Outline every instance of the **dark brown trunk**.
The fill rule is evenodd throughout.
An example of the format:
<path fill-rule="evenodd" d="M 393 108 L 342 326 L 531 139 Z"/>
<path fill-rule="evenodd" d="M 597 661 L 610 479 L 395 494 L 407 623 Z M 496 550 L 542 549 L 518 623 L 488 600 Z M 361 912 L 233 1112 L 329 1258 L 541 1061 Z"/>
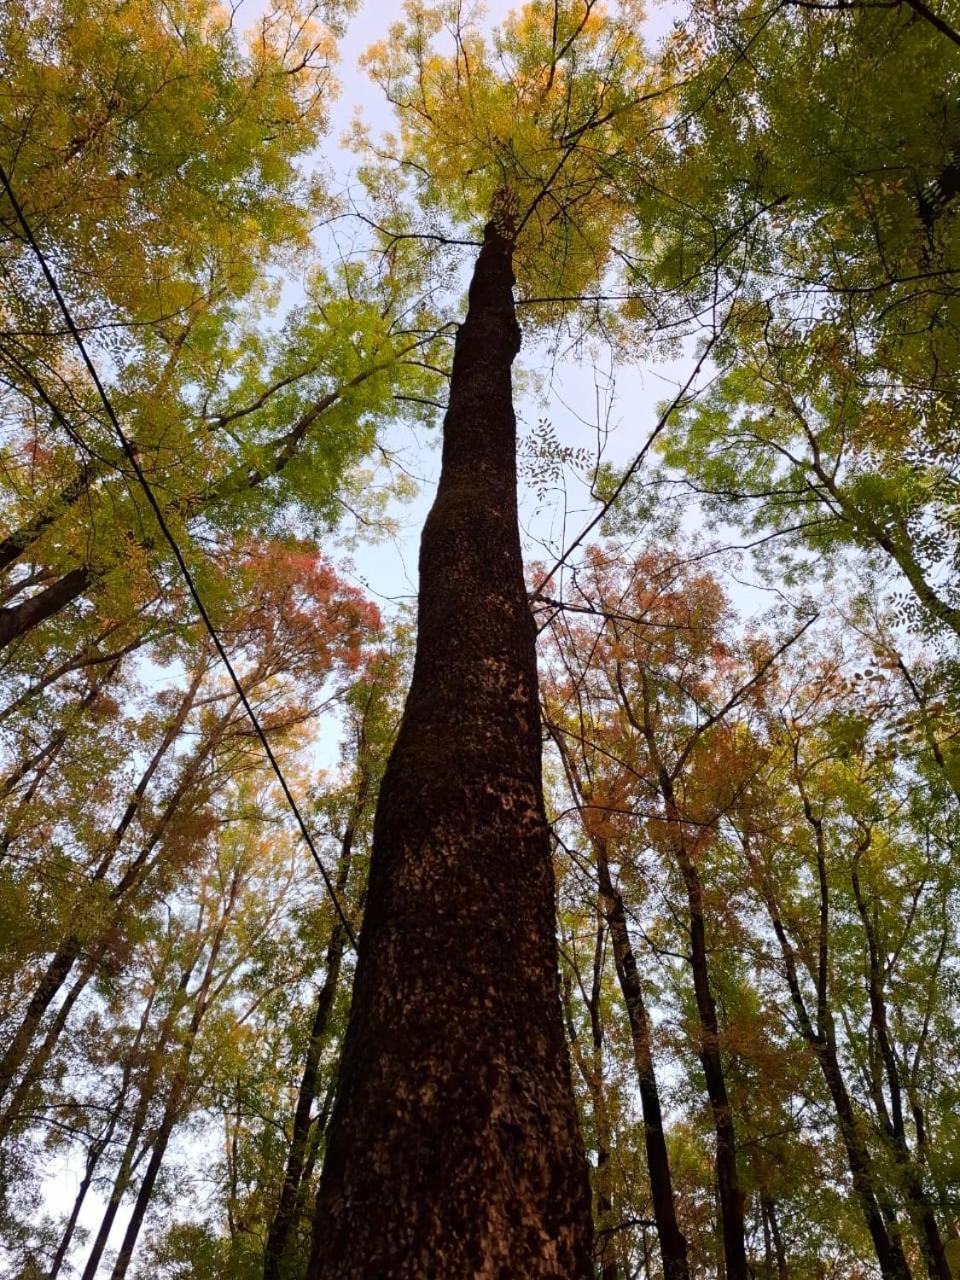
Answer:
<path fill-rule="evenodd" d="M 692 860 L 683 853 L 678 859 L 687 892 L 691 938 L 691 957 L 695 996 L 701 1028 L 700 1058 L 712 1111 L 716 1138 L 716 1167 L 726 1274 L 729 1280 L 748 1280 L 744 1226 L 744 1196 L 738 1182 L 735 1133 L 732 1110 L 727 1091 L 720 1047 L 720 1034 L 715 1001 L 710 989 L 702 885 Z"/>
<path fill-rule="evenodd" d="M 308 1139 L 306 1157 L 295 1204 L 293 1217 L 297 1229 L 306 1222 L 308 1194 L 323 1143 L 335 1095 L 335 1080 L 331 1080 L 327 1087 L 318 1115 L 312 1123 Z"/>
<path fill-rule="evenodd" d="M 182 970 L 174 998 L 157 1034 L 144 1077 L 138 1086 L 139 1096 L 128 1134 L 99 1227 L 80 1280 L 94 1280 L 117 1214 L 138 1160 L 137 1151 L 146 1123 L 157 1080 L 160 1074 L 166 1051 L 172 1039 L 178 1016 L 182 1008 L 185 995 L 197 958 L 195 954 L 190 964 Z M 197 925 L 196 934 L 200 932 L 201 918 Z"/>
<path fill-rule="evenodd" d="M 842 1073 L 832 1038 L 830 1043 L 817 1042 L 814 1046 L 838 1119 L 838 1123 L 846 1151 L 853 1184 L 871 1237 L 884 1280 L 909 1280 L 911 1274 L 899 1238 L 889 1231 L 880 1208 L 868 1151 L 864 1142 Z"/>
<path fill-rule="evenodd" d="M 689 1273 L 686 1239 L 678 1224 L 657 1079 L 653 1059 L 649 1019 L 638 969 L 629 934 L 624 901 L 610 874 L 607 838 L 591 830 L 586 814 L 588 803 L 580 770 L 561 733 L 548 723 L 548 727 L 560 754 L 570 789 L 581 814 L 595 859 L 600 906 L 610 931 L 618 980 L 627 1013 L 644 1123 L 644 1139 L 653 1208 L 665 1280 L 687 1280 Z"/>
<path fill-rule="evenodd" d="M 735 1126 L 725 1078 L 717 1010 L 710 983 L 703 890 L 696 859 L 688 846 L 681 810 L 677 800 L 675 783 L 684 755 L 671 773 L 660 752 L 647 674 L 641 666 L 639 671 L 643 698 L 643 719 L 638 718 L 624 685 L 619 661 L 616 668 L 616 688 L 630 724 L 642 735 L 656 777 L 672 853 L 683 882 L 687 901 L 691 965 L 700 1036 L 699 1056 L 713 1118 L 716 1148 L 717 1205 L 723 1244 L 723 1267 L 726 1280 L 748 1280 L 745 1235 L 745 1197 L 738 1178 Z"/>
<path fill-rule="evenodd" d="M 594 1214 L 596 1257 L 600 1270 L 600 1280 L 619 1280 L 620 1271 L 614 1239 L 610 1160 L 611 1152 L 611 1135 L 603 1075 L 603 1055 L 604 1033 L 600 1004 L 601 999 L 606 930 L 602 917 L 598 916 L 594 950 L 592 983 L 588 997 L 580 972 L 576 970 L 576 945 L 570 942 L 567 950 L 568 962 L 574 971 L 590 1019 L 591 1041 L 589 1058 L 582 1047 L 575 1020 L 570 975 L 565 969 L 562 976 L 563 1002 L 573 1059 L 590 1097 L 593 1135 L 597 1157 L 594 1175 L 595 1210 Z"/>
<path fill-rule="evenodd" d="M 200 1027 L 210 1003 L 210 994 L 216 966 L 241 885 L 241 867 L 233 871 L 227 898 L 212 940 L 202 979 L 193 1000 L 193 1010 L 175 1066 L 161 1117 L 133 1209 L 109 1280 L 124 1280 L 140 1235 L 160 1170 L 174 1129 L 187 1106 L 186 1096 L 189 1065 Z"/>
<path fill-rule="evenodd" d="M 75 936 L 68 939 L 57 951 L 48 965 L 24 1012 L 21 1022 L 0 1060 L 0 1100 L 5 1096 L 20 1068 L 45 1013 L 69 975 L 81 951 L 81 941 Z M 4 1114 L 1 1136 L 5 1136 L 16 1117 L 9 1110 Z"/>
<path fill-rule="evenodd" d="M 0 608 L 0 649 L 4 648 L 62 609 L 82 595 L 93 579 L 89 567 L 79 566 L 67 572 L 54 582 L 16 605 Z"/>
<path fill-rule="evenodd" d="M 700 1032 L 699 1056 L 712 1113 L 716 1144 L 716 1170 L 719 1213 L 724 1255 L 724 1270 L 727 1280 L 748 1280 L 744 1222 L 745 1197 L 739 1183 L 734 1119 L 727 1089 L 721 1049 L 719 1021 L 710 981 L 703 888 L 696 862 L 688 847 L 672 775 L 661 757 L 651 714 L 650 694 L 646 674 L 641 671 L 644 706 L 643 720 L 639 727 L 645 738 L 651 761 L 655 768 L 673 853 L 686 892 L 691 949 L 690 959 Z M 638 724 L 626 695 L 618 668 L 617 682 L 624 704 L 632 723 Z"/>
<path fill-rule="evenodd" d="M 153 1141 L 150 1156 L 111 1275 L 109 1280 L 124 1280 L 134 1251 L 172 1133 L 184 1110 L 190 1060 L 201 1024 L 209 1006 L 209 997 L 216 965 L 240 886 L 240 871 L 238 867 L 233 873 L 228 898 L 213 938 L 203 977 L 194 999 L 194 1006 L 169 1087 L 159 1127 Z"/>
<path fill-rule="evenodd" d="M 644 1138 L 653 1207 L 665 1280 L 687 1280 L 689 1269 L 686 1240 L 678 1224 L 658 1086 L 652 1054 L 649 1018 L 646 1010 L 642 986 L 628 931 L 623 899 L 610 878 L 605 841 L 594 841 L 601 901 L 610 928 L 617 974 L 628 1017 L 644 1122 Z"/>
<path fill-rule="evenodd" d="M 772 1244 L 776 1267 L 777 1280 L 788 1280 L 788 1271 L 785 1250 L 777 1216 L 775 1201 L 764 1192 L 761 1196 L 761 1210 L 767 1258 L 767 1270 L 772 1277 L 773 1269 L 769 1256 Z"/>
<path fill-rule="evenodd" d="M 405 1277 L 517 1276 L 571 1280 L 591 1276 L 591 1218 L 587 1169 L 577 1124 L 559 997 L 553 871 L 542 794 L 535 633 L 526 595 L 517 521 L 514 418 L 510 370 L 521 341 L 512 299 L 511 244 L 490 224 L 476 264 L 467 316 L 456 341 L 439 489 L 421 540 L 418 644 L 412 686 L 378 800 L 368 897 L 351 1012 L 318 1200 L 309 1277 L 315 1280 L 382 1280 Z"/>
<path fill-rule="evenodd" d="M 77 1001 L 95 974 L 106 950 L 102 944 L 85 962 L 78 978 L 69 990 L 13 1093 L 0 1121 L 0 1144 L 5 1142 L 13 1126 L 19 1119 L 23 1108 L 31 1093 L 43 1077 L 43 1073 Z"/>

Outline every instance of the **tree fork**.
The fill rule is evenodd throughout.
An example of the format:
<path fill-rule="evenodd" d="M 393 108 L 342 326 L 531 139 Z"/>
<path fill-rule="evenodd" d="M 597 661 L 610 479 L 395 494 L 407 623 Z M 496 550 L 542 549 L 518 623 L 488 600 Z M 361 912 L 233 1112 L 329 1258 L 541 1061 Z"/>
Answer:
<path fill-rule="evenodd" d="M 475 266 L 466 318 L 456 338 L 439 486 L 421 541 L 418 643 L 412 682 L 398 736 L 384 776 L 377 807 L 368 896 L 351 1011 L 316 1212 L 309 1280 L 384 1280 L 402 1277 L 459 1280 L 465 1276 L 584 1280 L 591 1275 L 590 1197 L 586 1163 L 578 1130 L 560 1007 L 553 876 L 542 792 L 535 631 L 526 596 L 518 527 L 511 366 L 521 342 L 513 304 L 512 241 L 490 222 Z"/>

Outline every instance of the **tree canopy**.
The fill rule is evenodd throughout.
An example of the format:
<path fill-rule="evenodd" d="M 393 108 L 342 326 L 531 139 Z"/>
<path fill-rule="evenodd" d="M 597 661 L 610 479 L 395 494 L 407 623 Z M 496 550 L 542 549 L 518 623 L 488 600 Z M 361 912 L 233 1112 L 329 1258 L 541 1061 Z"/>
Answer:
<path fill-rule="evenodd" d="M 957 396 L 960 389 L 960 9 L 950 0 L 682 0 L 650 13 L 636 0 L 531 0 L 491 12 L 456 0 L 359 7 L 353 0 L 8 0 L 0 20 L 0 670 L 0 1273 L 12 1277 L 307 1280 L 340 1275 L 514 1274 L 661 1280 L 955 1280 L 960 1274 L 960 518 Z M 443 455 L 412 608 L 413 527 Z M 346 124 L 337 96 L 378 101 Z"/>

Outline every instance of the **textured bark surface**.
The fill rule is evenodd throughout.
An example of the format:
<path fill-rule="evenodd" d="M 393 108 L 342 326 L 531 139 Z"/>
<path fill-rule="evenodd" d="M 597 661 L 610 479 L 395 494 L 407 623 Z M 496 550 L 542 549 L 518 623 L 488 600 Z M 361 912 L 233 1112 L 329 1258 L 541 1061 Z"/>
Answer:
<path fill-rule="evenodd" d="M 521 340 L 513 306 L 510 244 L 490 225 L 478 259 L 454 358 L 440 485 L 421 540 L 418 645 L 411 690 L 378 801 L 368 899 L 351 1014 L 317 1206 L 310 1280 L 383 1280 L 400 1277 L 464 1280 L 468 1277 L 585 1278 L 591 1274 L 590 1199 L 586 1165 L 577 1126 L 559 998 L 553 878 L 541 786 L 535 635 L 524 586 L 516 507 L 515 432 L 510 369 Z"/>

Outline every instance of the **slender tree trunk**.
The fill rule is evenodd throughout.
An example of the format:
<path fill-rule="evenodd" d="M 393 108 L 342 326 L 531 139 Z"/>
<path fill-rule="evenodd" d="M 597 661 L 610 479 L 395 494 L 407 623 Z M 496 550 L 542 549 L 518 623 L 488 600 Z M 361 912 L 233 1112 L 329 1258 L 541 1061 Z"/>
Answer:
<path fill-rule="evenodd" d="M 704 1076 L 713 1119 L 716 1147 L 717 1206 L 723 1243 L 723 1264 L 725 1280 L 748 1280 L 745 1235 L 745 1197 L 739 1182 L 735 1130 L 732 1109 L 726 1087 L 725 1072 L 721 1050 L 719 1021 L 710 983 L 703 890 L 696 859 L 688 845 L 675 785 L 679 763 L 673 772 L 668 770 L 660 751 L 646 672 L 640 669 L 643 704 L 643 718 L 638 718 L 624 686 L 619 661 L 616 668 L 616 686 L 629 722 L 644 739 L 649 760 L 655 772 L 673 858 L 682 879 L 687 900 L 691 966 L 700 1035 L 698 1055 Z"/>
<path fill-rule="evenodd" d="M 882 1060 L 890 1102 L 891 1117 L 886 1116 L 886 1107 L 878 1107 L 881 1128 L 899 1168 L 908 1211 L 913 1223 L 930 1280 L 953 1280 L 933 1206 L 925 1189 L 921 1170 L 908 1145 L 904 1121 L 903 1092 L 895 1048 L 890 1035 L 880 946 L 863 893 L 856 859 L 851 874 L 854 896 L 868 945 L 868 989 L 871 1011 L 871 1020 Z M 867 851 L 869 834 L 858 856 Z M 882 1088 L 878 1088 L 879 1102 L 883 1102 Z"/>
<path fill-rule="evenodd" d="M 586 812 L 588 801 L 580 771 L 561 734 L 551 725 L 550 732 L 561 756 L 569 786 L 580 811 L 596 864 L 600 905 L 610 931 L 617 977 L 627 1014 L 644 1122 L 644 1139 L 653 1208 L 665 1280 L 688 1280 L 689 1270 L 686 1240 L 678 1224 L 658 1086 L 653 1058 L 649 1019 L 635 955 L 629 933 L 624 901 L 610 874 L 607 838 L 591 829 Z"/>
<path fill-rule="evenodd" d="M 313 1177 L 332 1109 L 335 1093 L 335 1078 L 328 1085 L 318 1115 L 312 1123 L 307 1144 L 307 1153 L 294 1207 L 293 1220 L 296 1228 L 306 1221 L 308 1190 Z"/>
<path fill-rule="evenodd" d="M 713 1115 L 716 1140 L 716 1165 L 727 1280 L 748 1280 L 744 1227 L 744 1196 L 739 1184 L 736 1157 L 736 1142 L 732 1109 L 727 1091 L 720 1047 L 720 1033 L 715 1001 L 710 989 L 702 886 L 693 861 L 684 853 L 678 860 L 686 888 L 691 932 L 691 953 L 695 996 L 701 1028 L 701 1046 L 699 1055 Z"/>
<path fill-rule="evenodd" d="M 50 764 L 56 757 L 68 737 L 69 726 L 57 730 L 46 743 L 31 755 L 23 758 L 11 773 L 0 784 L 0 804 L 6 799 L 32 770 L 36 769 L 40 780 L 44 776 Z M 95 695 L 95 691 L 82 700 L 87 706 Z M 30 787 L 27 792 L 32 797 L 34 790 Z"/>
<path fill-rule="evenodd" d="M 573 1059 L 590 1096 L 593 1132 L 597 1155 L 597 1162 L 594 1176 L 596 1244 L 601 1280 L 619 1280 L 620 1272 L 612 1231 L 613 1223 L 610 1162 L 611 1135 L 603 1076 L 603 1053 L 604 1033 L 600 1007 L 606 927 L 602 917 L 598 916 L 593 963 L 592 985 L 588 997 L 580 972 L 576 969 L 575 950 L 571 944 L 568 948 L 569 963 L 573 969 L 590 1018 L 591 1040 L 589 1059 L 582 1048 L 575 1021 L 569 972 L 564 971 L 562 977 L 563 1001 Z"/>
<path fill-rule="evenodd" d="M 91 980 L 106 950 L 106 946 L 101 946 L 85 961 L 79 976 L 67 993 L 49 1026 L 41 1042 L 13 1091 L 0 1120 L 0 1144 L 4 1143 L 18 1119 L 31 1092 L 43 1077 L 43 1073 L 77 1001 Z"/>
<path fill-rule="evenodd" d="M 20 1024 L 0 1060 L 0 1100 L 5 1096 L 22 1066 L 45 1013 L 65 983 L 84 948 L 84 940 L 74 934 L 65 939 L 52 957 L 25 1010 Z M 182 769 L 179 780 L 149 838 L 131 861 L 108 896 L 115 911 L 127 896 L 139 885 L 152 867 L 149 859 L 209 756 L 220 742 L 231 719 L 236 703 L 232 702 L 210 734 Z M 113 833 L 110 844 L 92 878 L 93 883 L 102 880 L 111 866 L 125 831 L 142 801 L 147 784 L 143 780 L 133 810 L 129 804 L 119 823 L 120 839 Z M 103 941 L 111 932 L 109 924 L 93 941 L 96 957 L 100 959 L 104 950 Z M 16 1116 L 8 1106 L 0 1128 L 0 1139 L 7 1132 Z M 147 768 L 148 782 L 158 762 L 156 755 Z M 60 1018 L 57 1035 L 66 1021 Z M 164 752 L 170 746 L 165 737 Z"/>
<path fill-rule="evenodd" d="M 168 1095 L 159 1127 L 152 1144 L 150 1156 L 116 1260 L 109 1280 L 123 1280 L 129 1267 L 162 1163 L 166 1153 L 173 1130 L 180 1117 L 183 1101 L 181 1094 L 196 1032 L 191 1026 L 190 1037 L 182 1052 L 171 1090 Z"/>
<path fill-rule="evenodd" d="M 215 967 L 240 886 L 240 872 L 238 867 L 233 873 L 228 898 L 214 935 L 202 980 L 194 998 L 193 1012 L 187 1028 L 167 1095 L 159 1127 L 153 1141 L 150 1156 L 111 1275 L 109 1280 L 124 1280 L 132 1258 L 160 1170 L 173 1130 L 183 1113 L 190 1060 L 200 1027 L 208 1008 Z"/>
<path fill-rule="evenodd" d="M 155 991 L 146 1002 L 131 1049 L 123 1068 L 119 1089 L 105 1125 L 88 1152 L 84 1174 L 70 1215 L 47 1275 L 46 1280 L 56 1280 L 69 1250 L 81 1211 L 94 1178 L 99 1162 L 112 1139 L 123 1112 L 130 1089 L 134 1062 L 149 1024 L 155 998 Z"/>
<path fill-rule="evenodd" d="M 761 1211 L 763 1222 L 765 1240 L 768 1244 L 767 1251 L 769 1255 L 769 1244 L 772 1244 L 776 1267 L 777 1280 L 788 1280 L 788 1270 L 784 1245 L 777 1216 L 775 1200 L 766 1193 L 761 1193 Z M 773 1268 L 768 1266 L 771 1276 Z"/>
<path fill-rule="evenodd" d="M 119 1115 L 122 1104 L 122 1098 L 111 1116 L 107 1133 L 103 1141 L 99 1140 L 93 1144 L 87 1156 L 84 1174 L 76 1195 L 71 1213 L 63 1232 L 45 1280 L 55 1280 L 60 1272 L 73 1239 L 80 1213 L 84 1204 L 97 1168 Z"/>
<path fill-rule="evenodd" d="M 696 862 L 687 843 L 673 775 L 669 772 L 661 756 L 652 719 L 650 694 L 646 674 L 641 671 L 644 707 L 642 721 L 637 720 L 625 692 L 618 667 L 617 683 L 628 717 L 644 736 L 650 758 L 656 772 L 674 858 L 683 881 L 687 902 L 690 937 L 690 958 L 700 1033 L 699 1057 L 704 1076 L 713 1119 L 716 1144 L 716 1170 L 720 1221 L 724 1251 L 725 1280 L 748 1280 L 744 1221 L 745 1197 L 739 1182 L 734 1119 L 727 1089 L 721 1049 L 719 1020 L 710 982 L 703 887 Z"/>
<path fill-rule="evenodd" d="M 605 841 L 595 842 L 601 903 L 610 927 L 617 975 L 628 1017 L 644 1122 L 644 1138 L 654 1214 L 665 1280 L 687 1280 L 689 1269 L 686 1240 L 678 1224 L 657 1079 L 653 1060 L 649 1021 L 640 978 L 627 926 L 624 903 L 610 876 Z"/>
<path fill-rule="evenodd" d="M 0 1060 L 0 1100 L 4 1097 L 17 1075 L 46 1011 L 69 975 L 81 951 L 81 943 L 78 937 L 72 935 L 57 951 L 50 962 L 25 1009 L 23 1018 Z M 8 1108 L 3 1117 L 1 1137 L 6 1135 L 16 1116 Z"/>
<path fill-rule="evenodd" d="M 326 952 L 324 982 L 318 995 L 314 1019 L 295 1110 L 292 1133 L 282 1185 L 276 1211 L 268 1232 L 264 1254 L 264 1280 L 279 1280 L 282 1262 L 296 1218 L 308 1149 L 311 1126 L 311 1113 L 317 1095 L 321 1052 L 326 1041 L 330 1017 L 339 982 L 342 960 L 346 944 L 346 933 L 339 919 L 334 924 Z M 343 895 L 348 879 L 354 829 L 349 825 L 342 841 L 340 864 L 336 885 L 337 893 Z"/>
<path fill-rule="evenodd" d="M 882 1188 L 877 1188 L 870 1159 L 842 1073 L 833 1039 L 829 1037 L 827 1041 L 816 1040 L 814 1046 L 838 1119 L 838 1124 L 845 1147 L 854 1188 L 870 1234 L 884 1280 L 909 1280 L 911 1274 L 893 1221 L 894 1231 L 889 1230 L 880 1206 Z"/>
<path fill-rule="evenodd" d="M 316 1280 L 371 1280 L 431 1276 L 436 1280 L 501 1275 L 582 1279 L 591 1275 L 591 1219 L 587 1169 L 577 1124 L 559 997 L 553 870 L 542 794 L 535 633 L 525 589 L 517 520 L 514 419 L 510 368 L 521 341 L 512 299 L 512 245 L 490 223 L 474 271 L 467 316 L 458 334 L 445 427 L 441 482 L 422 537 L 418 644 L 411 690 L 378 800 L 368 898 L 353 999 L 318 1201 L 309 1277 Z"/>
<path fill-rule="evenodd" d="M 138 1086 L 139 1097 L 118 1167 L 100 1225 L 80 1280 L 94 1280 L 103 1253 L 106 1247 L 115 1218 L 137 1162 L 137 1149 L 143 1132 L 166 1051 L 172 1039 L 178 1017 L 182 1008 L 187 988 L 199 956 L 198 950 L 187 966 L 182 970 L 172 1002 L 159 1028 L 144 1077 Z M 194 942 L 199 938 L 202 924 L 202 912 L 194 930 Z"/>
<path fill-rule="evenodd" d="M 822 990 L 826 974 L 825 965 L 821 964 L 818 971 L 818 1026 L 814 1026 L 800 984 L 795 955 L 763 868 L 751 847 L 748 835 L 742 840 L 746 855 L 778 941 L 783 960 L 785 976 L 801 1034 L 814 1052 L 833 1104 L 855 1193 L 877 1257 L 883 1280 L 911 1280 L 911 1274 L 898 1237 L 889 1232 L 880 1208 L 877 1189 L 869 1154 L 843 1075 L 837 1053 L 831 1013 Z M 825 924 L 825 915 L 821 911 L 821 919 Z"/>
<path fill-rule="evenodd" d="M 80 1280 L 94 1280 L 117 1214 L 135 1168 L 144 1153 L 137 1157 L 137 1149 L 145 1127 L 151 1096 L 145 1087 L 141 1092 L 137 1107 L 103 1215 Z M 161 1045 L 155 1050 L 158 1054 L 167 1046 Z"/>

